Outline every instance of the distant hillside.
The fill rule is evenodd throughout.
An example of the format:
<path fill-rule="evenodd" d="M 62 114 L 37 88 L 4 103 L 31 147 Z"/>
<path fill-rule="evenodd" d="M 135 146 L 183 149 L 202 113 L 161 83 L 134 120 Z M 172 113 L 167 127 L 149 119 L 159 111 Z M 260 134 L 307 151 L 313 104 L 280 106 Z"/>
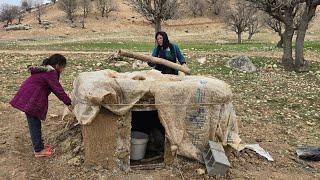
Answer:
<path fill-rule="evenodd" d="M 96 34 L 99 33 L 107 34 L 107 38 L 133 38 L 142 36 L 145 40 L 147 36 L 150 42 L 150 37 L 153 37 L 154 29 L 143 17 L 135 12 L 122 0 L 117 0 L 118 10 L 115 12 L 111 12 L 108 18 L 102 16 L 96 11 L 89 14 L 88 18 L 85 19 L 86 25 L 85 29 L 81 29 L 81 15 L 79 11 L 75 23 L 76 27 L 71 27 L 70 23 L 67 21 L 65 13 L 58 8 L 58 4 L 51 4 L 44 6 L 44 13 L 41 20 L 49 21 L 53 27 L 48 29 L 43 28 L 43 26 L 38 24 L 35 18 L 35 12 L 27 13 L 22 23 L 32 25 L 32 29 L 27 31 L 13 31 L 7 32 L 2 29 L 0 31 L 0 39 L 21 39 L 40 38 L 55 37 L 59 36 L 66 37 L 73 35 L 79 39 L 88 39 L 92 38 L 92 33 Z M 190 36 L 204 40 L 227 39 L 234 39 L 235 37 L 234 33 L 227 30 L 223 22 L 217 17 L 202 17 L 198 18 L 188 17 L 184 17 L 174 20 L 170 20 L 164 23 L 163 24 L 163 29 L 170 32 L 171 36 L 175 36 L 175 39 L 183 39 Z M 271 36 L 259 35 L 255 35 L 257 38 L 268 41 L 277 38 L 277 34 L 272 34 Z M 313 23 L 310 27 L 310 31 L 319 32 L 319 23 Z M 314 21 L 315 22 L 320 22 L 320 16 L 318 15 Z M 264 30 L 263 33 L 272 33 L 268 30 Z M 92 10 L 96 9 L 94 1 Z M 98 40 L 101 37 L 97 37 Z"/>

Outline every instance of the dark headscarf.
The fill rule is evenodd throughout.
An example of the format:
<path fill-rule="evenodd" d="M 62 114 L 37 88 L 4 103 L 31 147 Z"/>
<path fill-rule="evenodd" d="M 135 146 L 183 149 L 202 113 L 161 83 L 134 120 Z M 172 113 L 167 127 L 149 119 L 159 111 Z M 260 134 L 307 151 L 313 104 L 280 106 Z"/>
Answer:
<path fill-rule="evenodd" d="M 159 34 L 160 35 L 163 37 L 163 43 L 162 47 L 163 49 L 167 49 L 170 45 L 170 43 L 167 33 L 163 31 L 160 31 L 156 33 L 155 37 L 156 41 Z"/>

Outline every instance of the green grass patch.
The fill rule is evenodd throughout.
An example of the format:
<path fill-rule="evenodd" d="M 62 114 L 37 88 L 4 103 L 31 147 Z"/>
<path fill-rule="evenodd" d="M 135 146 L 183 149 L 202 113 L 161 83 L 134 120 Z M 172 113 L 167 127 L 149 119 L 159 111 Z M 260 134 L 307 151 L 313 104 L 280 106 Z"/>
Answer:
<path fill-rule="evenodd" d="M 304 48 L 312 50 L 320 51 L 320 41 L 305 41 L 304 46 Z"/>
<path fill-rule="evenodd" d="M 250 42 L 238 44 L 236 43 L 219 44 L 213 43 L 194 43 L 190 42 L 192 43 L 181 43 L 181 45 L 180 45 L 182 49 L 196 50 L 201 51 L 224 51 L 237 52 L 254 51 L 258 51 L 256 50 L 263 51 L 267 51 L 274 50 L 276 49 L 273 44 L 261 43 Z"/>
<path fill-rule="evenodd" d="M 107 51 L 121 49 L 126 49 L 136 51 L 150 52 L 154 46 L 154 42 L 141 42 L 125 41 L 91 42 L 93 41 L 75 42 L 49 43 L 44 43 L 41 41 L 13 41 L 9 42 L 8 41 L 4 42 L 0 42 L 0 48 L 4 50 L 40 50 L 60 50 L 89 51 L 100 51 L 104 50 Z M 191 51 L 225 51 L 236 52 L 259 51 L 267 51 L 276 50 L 274 44 L 263 43 L 251 42 L 246 42 L 241 44 L 233 43 L 221 44 L 201 42 L 178 42 L 181 49 L 187 49 Z"/>

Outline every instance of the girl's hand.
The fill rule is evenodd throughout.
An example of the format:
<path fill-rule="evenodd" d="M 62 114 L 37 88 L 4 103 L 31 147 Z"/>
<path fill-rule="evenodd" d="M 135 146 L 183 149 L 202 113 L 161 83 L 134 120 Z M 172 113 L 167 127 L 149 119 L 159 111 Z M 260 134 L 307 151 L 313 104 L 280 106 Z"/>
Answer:
<path fill-rule="evenodd" d="M 72 112 L 74 108 L 72 105 L 69 105 L 68 108 L 70 112 Z"/>

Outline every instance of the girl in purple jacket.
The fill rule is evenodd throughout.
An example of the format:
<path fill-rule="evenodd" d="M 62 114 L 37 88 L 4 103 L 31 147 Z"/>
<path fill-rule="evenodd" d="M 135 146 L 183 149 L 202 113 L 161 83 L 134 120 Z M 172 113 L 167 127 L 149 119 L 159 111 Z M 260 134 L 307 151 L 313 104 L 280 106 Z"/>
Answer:
<path fill-rule="evenodd" d="M 71 100 L 66 93 L 59 82 L 60 73 L 63 71 L 66 65 L 66 58 L 59 54 L 55 54 L 50 57 L 44 60 L 42 66 L 36 67 L 30 67 L 28 68 L 31 74 L 31 76 L 25 80 L 22 84 L 20 88 L 10 103 L 14 107 L 24 112 L 25 112 L 27 119 L 32 142 L 34 150 L 35 157 L 50 157 L 54 152 L 51 146 L 44 144 L 42 140 L 41 125 L 41 120 L 45 120 L 48 108 L 48 95 L 52 92 L 66 105 L 71 109 Z"/>

